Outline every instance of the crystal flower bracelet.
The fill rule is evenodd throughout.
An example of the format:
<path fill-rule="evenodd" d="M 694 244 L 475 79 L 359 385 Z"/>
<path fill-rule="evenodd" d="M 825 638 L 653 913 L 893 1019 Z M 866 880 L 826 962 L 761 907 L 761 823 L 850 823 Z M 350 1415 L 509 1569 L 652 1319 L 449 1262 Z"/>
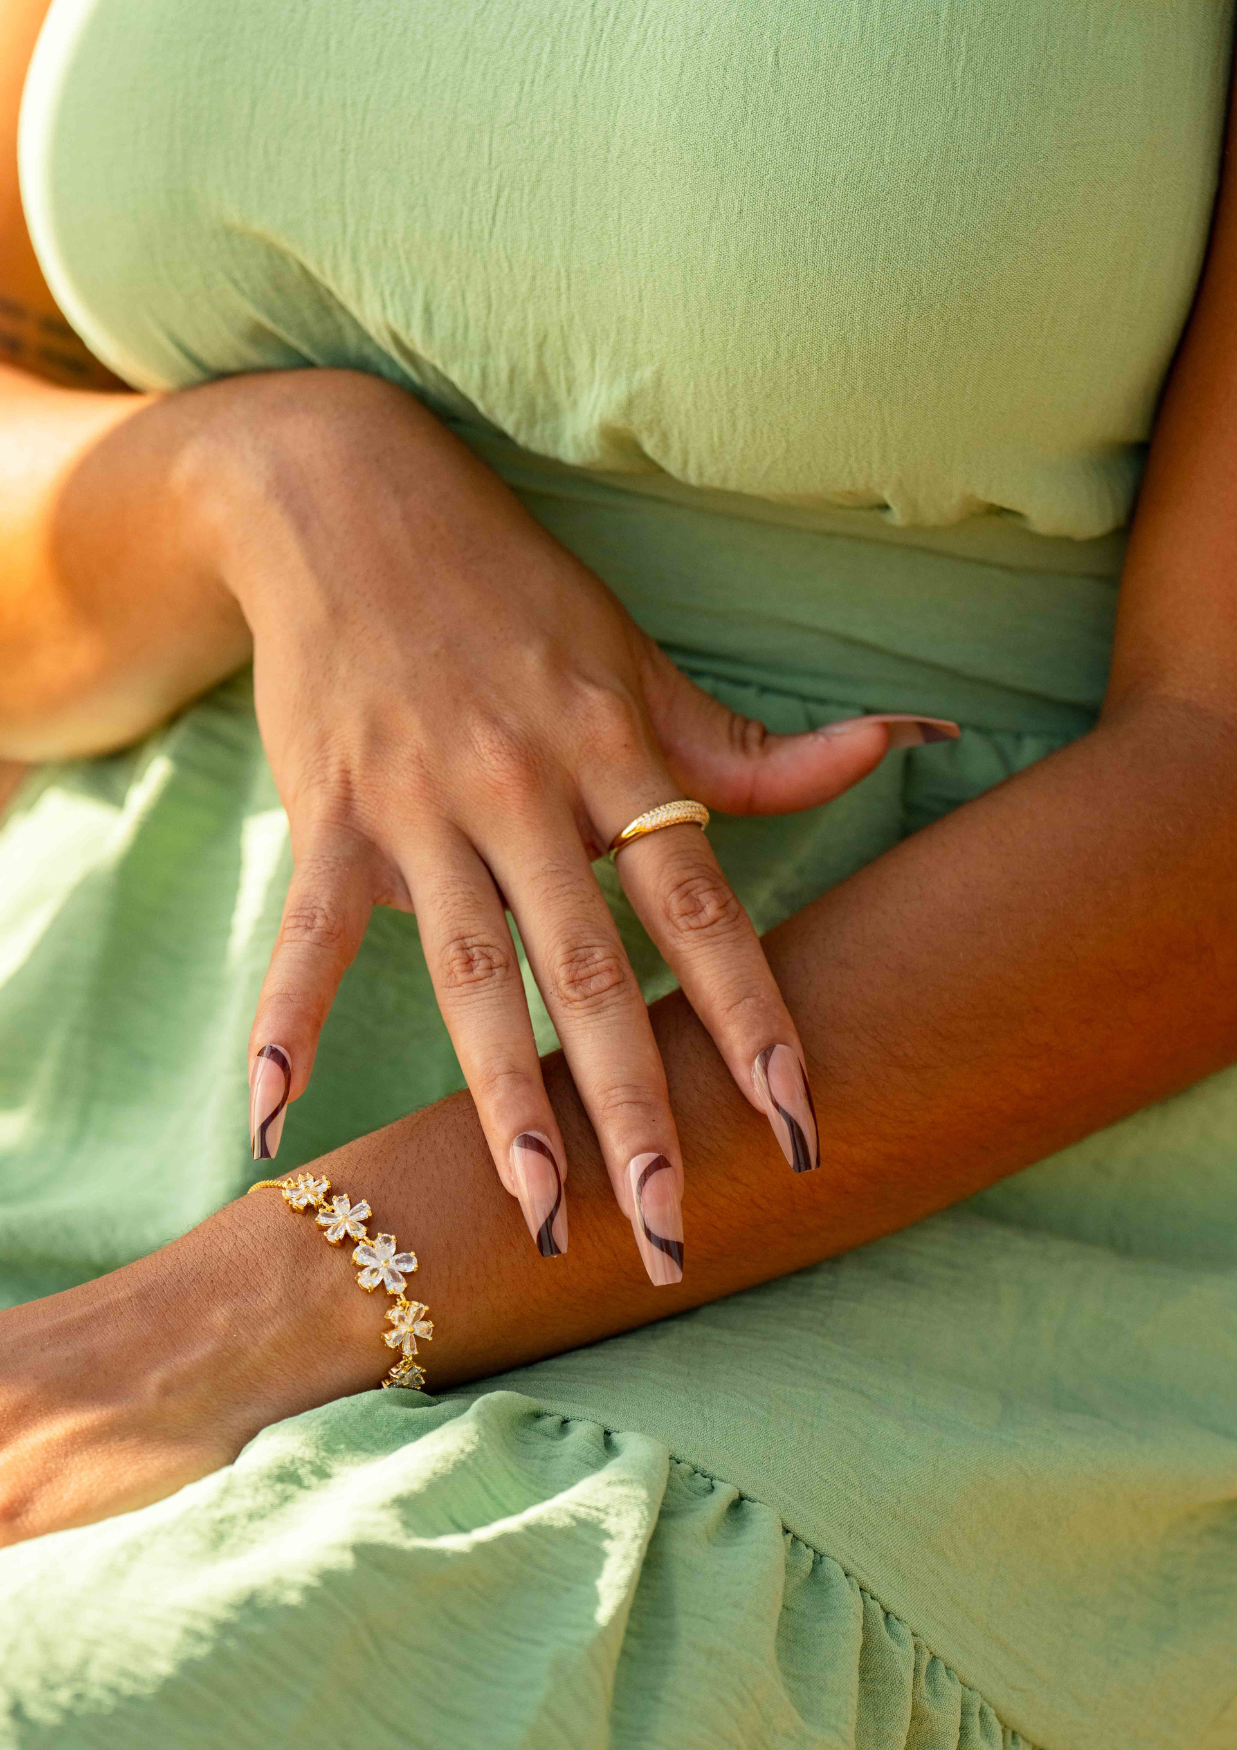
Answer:
<path fill-rule="evenodd" d="M 370 1293 L 381 1285 L 396 1302 L 384 1315 L 394 1328 L 382 1334 L 386 1345 L 402 1352 L 381 1382 L 383 1387 L 402 1386 L 420 1389 L 426 1375 L 415 1359 L 418 1338 L 430 1340 L 434 1325 L 425 1318 L 429 1307 L 404 1295 L 408 1276 L 419 1268 L 415 1253 L 398 1251 L 395 1235 L 380 1233 L 370 1240 L 366 1224 L 373 1214 L 365 1200 L 354 1205 L 347 1194 L 337 1193 L 328 1199 L 332 1182 L 307 1171 L 281 1179 L 261 1180 L 250 1187 L 250 1193 L 265 1188 L 277 1188 L 292 1211 L 312 1210 L 327 1242 L 335 1247 L 349 1239 L 359 1242 L 351 1253 L 359 1287 Z"/>

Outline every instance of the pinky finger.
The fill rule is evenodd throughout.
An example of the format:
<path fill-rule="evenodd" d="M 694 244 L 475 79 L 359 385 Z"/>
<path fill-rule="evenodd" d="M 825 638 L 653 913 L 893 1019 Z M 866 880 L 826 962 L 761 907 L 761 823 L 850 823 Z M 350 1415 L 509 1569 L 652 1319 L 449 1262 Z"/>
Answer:
<path fill-rule="evenodd" d="M 359 948 L 372 908 L 372 886 L 365 858 L 357 855 L 358 842 L 351 834 L 318 841 L 297 864 L 286 900 L 280 929 L 260 995 L 250 1039 L 250 1140 L 254 1160 L 273 1160 L 278 1150 L 289 1103 L 300 1095 L 308 1084 L 321 1030 L 343 975 Z"/>

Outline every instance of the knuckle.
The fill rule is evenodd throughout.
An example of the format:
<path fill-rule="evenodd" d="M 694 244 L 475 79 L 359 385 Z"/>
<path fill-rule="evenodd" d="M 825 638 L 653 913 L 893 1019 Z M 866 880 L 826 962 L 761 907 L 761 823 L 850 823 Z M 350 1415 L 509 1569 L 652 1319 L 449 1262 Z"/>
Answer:
<path fill-rule="evenodd" d="M 295 1045 L 294 1031 L 313 1029 L 315 1022 L 329 1006 L 329 1001 L 315 985 L 307 989 L 286 978 L 269 976 L 263 989 L 252 1037 L 253 1048 L 258 1049 L 275 1036 L 291 1049 Z"/>
<path fill-rule="evenodd" d="M 769 733 L 765 724 L 758 720 L 746 717 L 739 713 L 731 713 L 728 728 L 730 742 L 734 752 L 746 759 L 758 757 L 764 747 Z"/>
<path fill-rule="evenodd" d="M 475 769 L 489 789 L 506 797 L 526 794 L 540 787 L 540 768 L 536 752 L 529 738 L 510 724 L 493 718 L 474 724 L 471 734 L 471 754 Z"/>
<path fill-rule="evenodd" d="M 586 930 L 587 908 L 595 896 L 582 878 L 579 864 L 573 856 L 560 853 L 556 847 L 550 846 L 537 868 L 530 872 L 527 882 L 528 897 L 536 912 L 548 918 L 563 920 L 563 927 L 568 930 L 578 927 Z M 595 888 L 591 876 L 586 879 Z"/>
<path fill-rule="evenodd" d="M 720 871 L 704 864 L 673 870 L 661 894 L 661 906 L 665 921 L 672 935 L 689 938 L 703 931 L 726 932 L 736 930 L 744 916 L 742 907 Z"/>
<path fill-rule="evenodd" d="M 351 919 L 346 907 L 324 897 L 304 897 L 291 902 L 285 912 L 280 926 L 279 939 L 281 946 L 302 945 L 328 950 L 340 948 L 349 940 L 351 933 Z"/>
<path fill-rule="evenodd" d="M 785 1028 L 787 1018 L 775 992 L 755 990 L 750 987 L 721 995 L 716 1003 L 717 1028 L 730 1038 L 751 1039 L 766 1039 L 775 1037 Z"/>
<path fill-rule="evenodd" d="M 595 1097 L 597 1115 L 603 1126 L 646 1136 L 656 1134 L 667 1128 L 665 1102 L 652 1087 L 637 1082 L 620 1082 L 602 1088 Z"/>
<path fill-rule="evenodd" d="M 444 991 L 457 996 L 476 995 L 501 989 L 508 981 L 514 962 L 513 948 L 491 931 L 475 930 L 452 934 L 445 943 L 439 958 L 440 978 Z"/>
<path fill-rule="evenodd" d="M 628 694 L 611 686 L 589 684 L 577 719 L 583 726 L 586 743 L 596 751 L 604 750 L 611 758 L 632 755 L 643 748 L 644 734 L 642 714 L 635 700 Z"/>
<path fill-rule="evenodd" d="M 347 877 L 351 869 L 365 861 L 371 845 L 358 817 L 357 800 L 352 787 L 333 779 L 299 811 L 294 830 L 296 868 L 302 878 L 316 887 Z"/>
<path fill-rule="evenodd" d="M 277 974 L 269 977 L 263 989 L 252 1037 L 253 1047 L 258 1048 L 276 1037 L 291 1051 L 295 1065 L 308 1044 L 317 1038 L 333 1003 L 335 988 L 334 981 L 299 980 Z"/>
<path fill-rule="evenodd" d="M 469 1078 L 469 1085 L 475 1099 L 489 1108 L 518 1107 L 525 1110 L 534 1102 L 544 1105 L 544 1093 L 528 1070 L 512 1062 L 488 1062 Z"/>
<path fill-rule="evenodd" d="M 563 1005 L 576 1009 L 600 1006 L 627 985 L 629 972 L 621 950 L 608 943 L 582 942 L 569 946 L 558 955 L 553 968 L 553 990 Z"/>

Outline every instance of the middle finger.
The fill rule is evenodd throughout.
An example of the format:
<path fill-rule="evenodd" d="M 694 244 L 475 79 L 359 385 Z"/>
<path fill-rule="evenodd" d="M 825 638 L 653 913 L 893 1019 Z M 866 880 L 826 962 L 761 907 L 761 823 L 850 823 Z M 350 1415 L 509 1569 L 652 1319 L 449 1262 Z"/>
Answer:
<path fill-rule="evenodd" d="M 682 1278 L 683 1251 L 681 1155 L 664 1072 L 640 988 L 580 840 L 578 825 L 566 805 L 553 818 L 540 822 L 538 840 L 480 849 L 506 896 L 518 926 L 534 976 L 561 1041 L 579 1094 L 595 1130 L 618 1201 L 628 1216 L 650 1279 L 663 1286 Z"/>

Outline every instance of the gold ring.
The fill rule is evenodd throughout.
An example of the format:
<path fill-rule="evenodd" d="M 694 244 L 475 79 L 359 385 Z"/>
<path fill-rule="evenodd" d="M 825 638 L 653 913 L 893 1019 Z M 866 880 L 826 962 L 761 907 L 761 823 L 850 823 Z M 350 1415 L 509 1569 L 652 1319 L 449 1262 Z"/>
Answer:
<path fill-rule="evenodd" d="M 638 839 L 667 827 L 688 823 L 706 829 L 710 819 L 709 810 L 699 801 L 682 799 L 660 805 L 646 811 L 635 818 L 614 837 L 607 851 L 612 860 L 619 850 Z"/>

